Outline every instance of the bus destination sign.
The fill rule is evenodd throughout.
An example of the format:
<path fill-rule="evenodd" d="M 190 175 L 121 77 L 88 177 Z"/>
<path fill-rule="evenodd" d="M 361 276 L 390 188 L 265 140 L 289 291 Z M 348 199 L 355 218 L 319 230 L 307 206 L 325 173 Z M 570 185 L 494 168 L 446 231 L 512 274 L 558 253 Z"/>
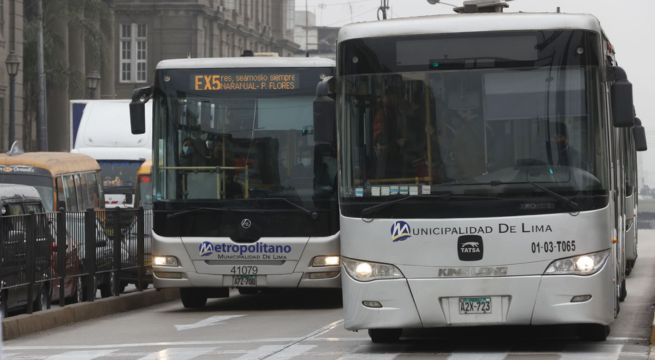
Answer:
<path fill-rule="evenodd" d="M 192 76 L 192 88 L 196 91 L 284 91 L 295 90 L 299 88 L 299 75 L 296 73 L 260 73 L 256 74 L 252 73 L 237 74 L 197 74 Z"/>

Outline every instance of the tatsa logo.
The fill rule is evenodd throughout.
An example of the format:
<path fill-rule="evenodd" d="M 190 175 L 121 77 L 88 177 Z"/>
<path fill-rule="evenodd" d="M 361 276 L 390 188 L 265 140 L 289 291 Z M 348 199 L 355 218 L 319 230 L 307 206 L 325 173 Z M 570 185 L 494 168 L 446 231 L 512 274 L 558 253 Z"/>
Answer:
<path fill-rule="evenodd" d="M 214 246 L 211 242 L 207 241 L 205 241 L 199 245 L 199 252 L 201 256 L 209 256 L 213 254 L 214 250 Z"/>
<path fill-rule="evenodd" d="M 403 221 L 396 221 L 391 228 L 391 236 L 393 242 L 403 241 L 411 237 L 411 228 L 407 222 Z"/>

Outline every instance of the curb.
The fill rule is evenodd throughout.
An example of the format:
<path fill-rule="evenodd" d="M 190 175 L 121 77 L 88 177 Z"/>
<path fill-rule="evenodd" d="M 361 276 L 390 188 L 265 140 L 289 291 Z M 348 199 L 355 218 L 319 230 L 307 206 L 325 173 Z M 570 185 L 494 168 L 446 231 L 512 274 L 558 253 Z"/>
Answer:
<path fill-rule="evenodd" d="M 94 300 L 96 301 L 69 305 L 62 307 L 56 306 L 48 310 L 36 312 L 32 314 L 26 314 L 10 317 L 2 321 L 2 340 L 8 340 L 34 333 L 55 328 L 64 325 L 68 325 L 87 320 L 146 307 L 178 299 L 180 293 L 175 289 L 165 289 L 159 290 L 151 289 L 145 291 L 126 294 L 116 297 Z"/>

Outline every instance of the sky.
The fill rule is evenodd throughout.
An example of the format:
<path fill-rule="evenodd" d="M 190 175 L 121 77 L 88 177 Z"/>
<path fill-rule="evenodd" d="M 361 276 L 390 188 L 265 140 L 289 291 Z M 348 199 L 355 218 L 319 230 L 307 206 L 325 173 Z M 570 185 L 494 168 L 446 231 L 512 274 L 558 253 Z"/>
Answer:
<path fill-rule="evenodd" d="M 640 176 L 651 188 L 655 187 L 655 69 L 652 65 L 655 60 L 655 0 L 515 0 L 510 3 L 509 12 L 554 12 L 559 6 L 564 13 L 591 13 L 599 19 L 606 34 L 616 49 L 619 65 L 625 69 L 633 85 L 634 99 L 637 115 L 645 126 L 650 150 L 639 154 L 642 158 Z M 314 12 L 319 26 L 341 26 L 352 22 L 371 21 L 377 20 L 376 10 L 380 6 L 381 0 L 296 0 L 296 10 L 304 10 L 306 2 L 310 11 Z M 394 18 L 452 13 L 452 7 L 443 4 L 431 5 L 425 0 L 388 0 L 391 9 L 388 13 L 389 17 Z M 460 6 L 463 0 L 444 0 L 445 2 Z"/>

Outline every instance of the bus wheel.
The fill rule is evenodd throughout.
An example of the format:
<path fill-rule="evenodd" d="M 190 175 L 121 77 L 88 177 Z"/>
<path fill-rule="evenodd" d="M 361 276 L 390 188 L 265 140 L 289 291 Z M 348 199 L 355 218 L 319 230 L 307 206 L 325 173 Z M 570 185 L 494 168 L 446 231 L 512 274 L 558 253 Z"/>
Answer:
<path fill-rule="evenodd" d="M 621 284 L 619 297 L 619 301 L 623 302 L 626 299 L 627 295 L 627 290 L 626 281 L 627 280 L 623 279 Z"/>
<path fill-rule="evenodd" d="M 634 267 L 636 260 L 627 260 L 626 265 L 626 276 L 629 276 L 631 273 Z"/>
<path fill-rule="evenodd" d="M 586 341 L 605 341 L 610 331 L 610 327 L 605 325 L 593 324 L 589 324 L 587 325 L 581 325 L 579 329 L 579 334 L 580 338 Z"/>
<path fill-rule="evenodd" d="M 180 296 L 182 303 L 185 308 L 195 309 L 204 307 L 207 301 L 207 295 L 202 289 L 188 288 L 180 288 Z"/>
<path fill-rule="evenodd" d="M 398 342 L 402 332 L 402 329 L 368 329 L 368 333 L 373 343 L 391 343 Z"/>

